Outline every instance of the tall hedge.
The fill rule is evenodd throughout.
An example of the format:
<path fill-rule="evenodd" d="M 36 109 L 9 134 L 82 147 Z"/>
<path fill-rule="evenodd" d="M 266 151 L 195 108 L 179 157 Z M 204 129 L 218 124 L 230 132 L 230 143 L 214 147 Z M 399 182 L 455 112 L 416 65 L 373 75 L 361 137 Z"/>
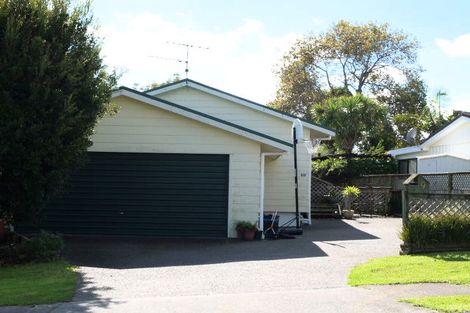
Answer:
<path fill-rule="evenodd" d="M 409 221 L 405 224 L 401 233 L 401 238 L 405 243 L 413 245 L 420 248 L 433 247 L 437 247 L 441 245 L 461 245 L 468 248 L 470 245 L 470 217 L 464 214 L 456 213 L 460 210 L 456 209 L 452 214 L 446 215 L 437 215 L 432 217 L 421 215 L 417 215 L 410 217 Z"/>
<path fill-rule="evenodd" d="M 358 177 L 362 175 L 379 174 L 392 174 L 397 173 L 397 162 L 393 158 L 380 156 L 362 157 L 343 157 L 345 156 L 337 157 L 333 156 L 325 159 L 313 160 L 313 175 L 323 179 L 334 181 L 344 181 L 349 178 Z"/>
<path fill-rule="evenodd" d="M 92 19 L 88 4 L 71 7 L 70 2 L 66 0 L 0 0 L 0 218 L 16 222 L 37 216 L 46 200 L 58 191 L 69 173 L 82 162 L 91 143 L 90 138 L 97 119 L 104 113 L 116 80 L 114 74 L 108 74 L 100 56 L 99 40 L 92 33 Z"/>

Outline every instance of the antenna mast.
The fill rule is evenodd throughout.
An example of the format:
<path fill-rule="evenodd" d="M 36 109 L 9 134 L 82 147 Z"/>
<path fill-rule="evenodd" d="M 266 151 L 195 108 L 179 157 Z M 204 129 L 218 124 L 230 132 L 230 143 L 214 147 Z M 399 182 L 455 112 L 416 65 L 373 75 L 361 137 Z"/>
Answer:
<path fill-rule="evenodd" d="M 185 78 L 188 78 L 189 66 L 189 50 L 190 48 L 203 49 L 207 50 L 209 49 L 208 47 L 198 46 L 186 43 L 172 42 L 169 41 L 166 43 L 171 44 L 186 47 L 186 58 L 184 61 L 182 60 L 177 60 L 178 62 L 184 62 L 185 64 Z"/>

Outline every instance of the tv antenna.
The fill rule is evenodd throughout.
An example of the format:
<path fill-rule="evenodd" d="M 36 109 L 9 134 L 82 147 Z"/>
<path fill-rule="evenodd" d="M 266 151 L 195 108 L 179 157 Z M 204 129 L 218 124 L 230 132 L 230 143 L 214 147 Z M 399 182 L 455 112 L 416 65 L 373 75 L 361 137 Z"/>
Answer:
<path fill-rule="evenodd" d="M 186 58 L 184 59 L 171 58 L 165 57 L 155 56 L 151 56 L 149 57 L 165 60 L 174 61 L 185 64 L 185 78 L 188 78 L 189 68 L 189 52 L 190 48 L 201 49 L 208 50 L 209 48 L 207 47 L 194 45 L 186 43 L 172 42 L 168 41 L 165 43 L 180 46 L 182 46 L 186 48 Z"/>
<path fill-rule="evenodd" d="M 445 91 L 439 90 L 436 95 L 435 100 L 438 106 L 438 112 L 440 116 L 441 114 L 441 97 L 446 96 L 447 96 L 447 93 Z"/>

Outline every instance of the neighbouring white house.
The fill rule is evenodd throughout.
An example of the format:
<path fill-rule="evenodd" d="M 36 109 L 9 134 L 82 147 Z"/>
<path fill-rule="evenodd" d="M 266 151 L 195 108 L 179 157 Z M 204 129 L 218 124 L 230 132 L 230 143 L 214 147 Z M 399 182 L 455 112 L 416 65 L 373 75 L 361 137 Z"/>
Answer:
<path fill-rule="evenodd" d="M 258 222 L 261 228 L 265 212 L 278 212 L 291 217 L 295 216 L 293 143 L 292 138 L 292 126 L 296 117 L 211 87 L 189 79 L 185 79 L 144 92 L 140 92 L 123 86 L 113 93 L 111 101 L 121 108 L 116 115 L 103 118 L 96 127 L 89 152 L 90 160 L 86 166 L 71 178 L 71 190 L 60 199 L 50 204 L 46 210 L 45 226 L 64 233 L 80 234 L 139 235 L 178 237 L 236 237 L 235 225 L 239 221 Z M 307 142 L 332 139 L 333 131 L 309 121 L 302 120 L 304 141 L 298 144 L 299 207 L 304 222 L 310 222 L 311 150 Z"/>
<path fill-rule="evenodd" d="M 389 151 L 390 155 L 396 158 L 399 162 L 400 173 L 435 173 L 470 172 L 470 112 L 463 112 L 439 131 L 432 135 L 419 145 Z"/>

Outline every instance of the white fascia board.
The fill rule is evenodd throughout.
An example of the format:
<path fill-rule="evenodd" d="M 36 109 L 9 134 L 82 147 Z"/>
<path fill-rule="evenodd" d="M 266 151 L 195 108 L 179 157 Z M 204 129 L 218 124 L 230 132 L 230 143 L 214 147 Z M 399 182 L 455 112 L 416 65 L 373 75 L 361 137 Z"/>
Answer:
<path fill-rule="evenodd" d="M 163 88 L 148 92 L 149 95 L 156 96 L 160 94 L 186 86 L 199 90 L 204 92 L 245 106 L 258 111 L 263 112 L 276 117 L 293 122 L 297 119 L 296 118 L 283 114 L 284 113 L 274 111 L 267 108 L 263 108 L 263 105 L 257 105 L 249 101 L 212 89 L 190 81 L 188 82 L 183 81 L 180 83 L 176 84 Z M 317 131 L 325 134 L 331 138 L 336 135 L 334 131 L 329 130 L 317 125 L 302 121 L 303 126 Z"/>
<path fill-rule="evenodd" d="M 127 90 L 117 90 L 112 93 L 112 98 L 120 96 L 125 96 L 135 100 L 140 101 L 170 112 L 210 125 L 215 127 L 247 138 L 257 142 L 263 143 L 270 146 L 277 148 L 284 152 L 288 152 L 293 149 L 282 144 L 243 130 L 213 120 L 172 106 L 158 100 L 149 98 Z"/>
<path fill-rule="evenodd" d="M 450 132 L 454 131 L 457 128 L 466 123 L 470 122 L 470 118 L 469 118 L 465 116 L 461 116 L 458 118 L 453 122 L 445 127 L 437 133 L 431 137 L 426 140 L 421 146 L 424 148 L 428 148 L 441 139 Z"/>
<path fill-rule="evenodd" d="M 395 157 L 401 155 L 414 153 L 423 151 L 423 149 L 419 146 L 410 146 L 412 147 L 408 147 L 392 150 L 388 151 L 388 155 L 389 154 L 393 157 Z"/>
<path fill-rule="evenodd" d="M 465 160 L 470 160 L 470 158 L 463 156 L 451 154 L 437 154 L 435 155 L 429 155 L 418 157 L 417 157 L 419 160 L 424 159 L 429 159 L 441 157 L 451 157 L 460 159 Z"/>
<path fill-rule="evenodd" d="M 178 89 L 182 87 L 188 86 L 188 83 L 185 81 L 181 81 L 181 82 L 173 84 L 170 84 L 169 86 L 161 88 L 156 89 L 156 90 L 146 91 L 144 92 L 152 96 L 156 96 L 156 95 L 168 92 L 173 90 Z"/>

